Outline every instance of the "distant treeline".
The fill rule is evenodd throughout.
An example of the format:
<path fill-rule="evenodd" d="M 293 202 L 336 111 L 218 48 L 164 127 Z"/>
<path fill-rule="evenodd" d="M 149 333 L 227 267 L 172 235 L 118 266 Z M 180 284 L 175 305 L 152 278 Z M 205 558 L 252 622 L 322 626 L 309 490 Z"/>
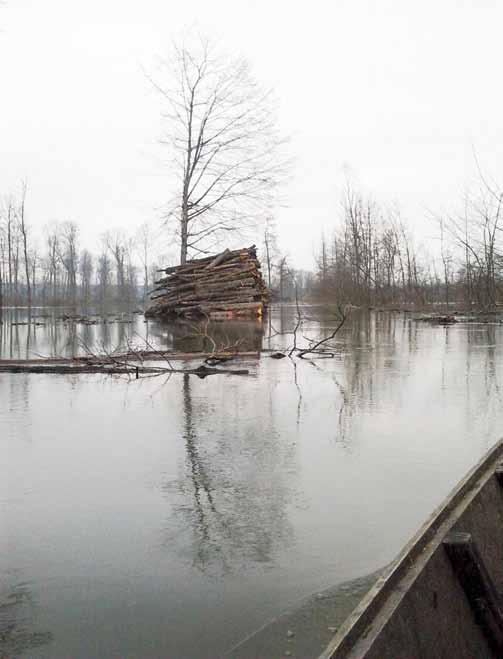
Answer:
<path fill-rule="evenodd" d="M 503 301 L 503 275 L 502 206 L 503 194 L 493 188 L 482 179 L 478 189 L 464 198 L 462 212 L 458 215 L 449 215 L 430 218 L 432 231 L 437 236 L 436 257 L 415 242 L 411 228 L 396 209 L 383 207 L 349 185 L 345 188 L 340 217 L 330 235 L 322 237 L 317 255 L 315 276 L 304 282 L 304 295 L 318 300 L 347 302 L 359 305 L 423 305 L 435 304 L 458 305 L 467 308 L 489 309 Z"/>
<path fill-rule="evenodd" d="M 266 220 L 259 257 L 264 278 L 273 293 L 273 301 L 293 301 L 297 299 L 369 306 L 422 306 L 433 304 L 457 305 L 469 308 L 490 309 L 503 301 L 503 256 L 502 195 L 482 178 L 479 189 L 465 197 L 461 214 L 430 218 L 432 231 L 437 237 L 437 248 L 430 251 L 416 243 L 411 227 L 396 208 L 383 206 L 348 184 L 344 191 L 340 213 L 330 234 L 321 237 L 313 271 L 295 269 L 278 247 L 277 234 L 272 217 Z M 134 304 L 143 299 L 154 286 L 157 268 L 171 264 L 159 253 L 148 224 L 144 224 L 129 238 L 121 231 L 109 231 L 102 235 L 100 249 L 94 254 L 80 246 L 78 225 L 74 222 L 55 222 L 46 227 L 42 246 L 35 241 L 26 218 L 26 185 L 22 185 L 20 195 L 8 197 L 0 208 L 0 305 L 81 305 Z"/>
<path fill-rule="evenodd" d="M 34 240 L 30 227 L 26 220 L 26 185 L 22 184 L 20 196 L 8 196 L 0 210 L 0 306 L 19 305 L 100 305 L 115 304 L 132 305 L 145 298 L 153 282 L 157 265 L 150 262 L 152 239 L 148 225 L 142 225 L 133 237 L 128 237 L 121 231 L 110 231 L 102 235 L 101 248 L 96 255 L 80 246 L 78 225 L 74 222 L 54 222 L 44 229 L 43 245 Z"/>

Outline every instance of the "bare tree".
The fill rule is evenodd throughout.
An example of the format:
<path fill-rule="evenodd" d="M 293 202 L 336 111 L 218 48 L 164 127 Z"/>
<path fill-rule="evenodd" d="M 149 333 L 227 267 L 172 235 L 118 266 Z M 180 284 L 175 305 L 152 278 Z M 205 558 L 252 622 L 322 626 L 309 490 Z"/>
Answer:
<path fill-rule="evenodd" d="M 322 234 L 316 262 L 316 278 L 306 278 L 306 287 L 298 292 L 304 294 L 313 294 L 317 298 L 332 302 L 371 305 L 410 302 L 424 302 L 424 282 L 418 282 L 423 269 L 419 267 L 411 231 L 395 206 L 382 206 L 347 182 L 343 192 L 341 211 L 330 239 Z"/>
<path fill-rule="evenodd" d="M 91 253 L 86 249 L 81 252 L 79 263 L 80 276 L 82 301 L 83 301 L 84 305 L 88 305 L 91 300 L 91 289 L 93 270 L 93 258 Z"/>
<path fill-rule="evenodd" d="M 445 302 L 447 309 L 450 302 L 450 295 L 449 297 L 450 289 L 452 262 L 452 256 L 446 244 L 444 233 L 444 221 L 442 217 L 440 220 L 440 233 L 441 255 L 443 269 L 444 281 Z"/>
<path fill-rule="evenodd" d="M 116 230 L 112 231 L 108 231 L 104 236 L 104 241 L 115 262 L 116 278 L 117 290 L 122 301 L 126 293 L 126 267 L 127 241 L 124 233 L 120 230 Z"/>
<path fill-rule="evenodd" d="M 137 238 L 136 249 L 141 263 L 143 274 L 143 298 L 145 303 L 148 294 L 149 284 L 149 270 L 153 240 L 152 230 L 148 222 L 144 222 L 140 226 L 137 232 Z"/>
<path fill-rule="evenodd" d="M 6 236 L 5 227 L 0 223 L 0 318 L 2 313 L 2 308 L 4 304 L 4 295 L 6 276 Z"/>
<path fill-rule="evenodd" d="M 8 264 L 8 289 L 10 298 L 12 299 L 13 275 L 13 233 L 14 209 L 12 199 L 9 199 L 7 203 L 6 231 L 7 235 Z"/>
<path fill-rule="evenodd" d="M 105 247 L 98 258 L 97 272 L 98 292 L 99 301 L 102 306 L 105 305 L 108 300 L 109 289 L 111 282 L 111 264 L 108 255 L 108 249 Z"/>
<path fill-rule="evenodd" d="M 287 262 L 288 258 L 285 254 L 279 261 L 277 266 L 279 283 L 279 297 L 282 302 L 285 298 L 285 287 L 286 279 L 289 274 L 289 267 Z"/>
<path fill-rule="evenodd" d="M 441 251 L 446 289 L 446 295 L 452 284 L 448 283 L 448 278 L 452 280 L 453 263 L 457 262 L 459 269 L 459 282 L 464 289 L 465 299 L 470 307 L 475 301 L 479 308 L 493 308 L 498 300 L 498 290 L 503 274 L 503 244 L 501 239 L 503 224 L 503 193 L 488 183 L 481 173 L 481 184 L 479 188 L 466 193 L 464 204 L 464 212 L 444 218 L 437 218 L 440 226 Z"/>
<path fill-rule="evenodd" d="M 47 253 L 46 262 L 47 278 L 47 282 L 50 296 L 53 304 L 57 302 L 57 298 L 59 291 L 60 259 L 59 257 L 60 251 L 60 226 L 56 223 L 54 223 L 46 229 Z"/>
<path fill-rule="evenodd" d="M 229 58 L 218 52 L 214 44 L 203 38 L 198 38 L 193 45 L 182 44 L 175 45 L 171 60 L 162 62 L 162 76 L 148 78 L 166 101 L 167 109 L 164 116 L 169 122 L 169 129 L 162 143 L 170 146 L 176 175 L 179 180 L 179 191 L 169 205 L 167 217 L 177 219 L 177 233 L 180 243 L 180 262 L 184 264 L 190 251 L 203 252 L 224 235 L 254 226 L 266 207 L 270 205 L 272 194 L 284 170 L 279 153 L 282 143 L 277 134 L 271 94 L 261 88 L 251 74 L 249 65 L 243 58 Z"/>
<path fill-rule="evenodd" d="M 39 265 L 39 257 L 37 249 L 34 246 L 29 253 L 29 258 L 31 273 L 31 291 L 32 299 L 36 299 L 38 291 L 37 288 L 37 272 Z"/>
<path fill-rule="evenodd" d="M 125 261 L 124 284 L 125 288 L 122 299 L 124 301 L 129 305 L 137 298 L 137 269 L 133 259 L 134 249 L 134 240 L 130 237 L 125 243 L 125 249 L 124 253 Z"/>
<path fill-rule="evenodd" d="M 27 182 L 23 180 L 21 187 L 21 195 L 18 214 L 19 224 L 19 229 L 21 233 L 23 245 L 23 249 L 27 294 L 28 305 L 31 307 L 32 301 L 32 296 L 30 278 L 30 266 L 28 254 L 28 228 L 26 223 L 25 210 L 25 206 L 27 190 Z"/>
<path fill-rule="evenodd" d="M 59 256 L 66 274 L 66 284 L 67 294 L 70 302 L 74 305 L 76 304 L 77 292 L 78 253 L 78 235 L 79 229 L 76 223 L 72 222 L 66 222 L 61 225 L 61 236 L 59 245 L 60 249 Z"/>
<path fill-rule="evenodd" d="M 276 229 L 273 218 L 271 216 L 267 216 L 265 223 L 263 241 L 267 272 L 267 283 L 270 290 L 272 287 L 272 273 L 275 261 L 278 256 L 277 235 Z"/>

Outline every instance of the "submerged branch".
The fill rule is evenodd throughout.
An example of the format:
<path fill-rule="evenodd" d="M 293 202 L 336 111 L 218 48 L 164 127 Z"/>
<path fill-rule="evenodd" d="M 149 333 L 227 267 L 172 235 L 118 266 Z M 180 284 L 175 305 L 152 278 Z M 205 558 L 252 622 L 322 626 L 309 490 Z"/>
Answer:
<path fill-rule="evenodd" d="M 249 375 L 249 369 L 224 369 L 214 368 L 203 365 L 193 368 L 183 369 L 160 367 L 152 367 L 140 365 L 136 366 L 126 366 L 111 364 L 106 364 L 64 363 L 52 363 L 38 364 L 18 362 L 6 364 L 0 361 L 0 372 L 19 373 L 60 374 L 94 374 L 117 375 L 134 375 L 137 379 L 143 374 L 149 374 L 160 375 L 172 373 L 179 373 L 193 375 L 203 378 L 209 375 L 225 374 L 242 375 Z"/>

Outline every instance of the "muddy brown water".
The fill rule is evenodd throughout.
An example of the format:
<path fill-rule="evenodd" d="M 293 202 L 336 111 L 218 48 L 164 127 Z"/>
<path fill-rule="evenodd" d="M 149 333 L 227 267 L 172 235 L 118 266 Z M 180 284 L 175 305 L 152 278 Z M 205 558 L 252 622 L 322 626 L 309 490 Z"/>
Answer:
<path fill-rule="evenodd" d="M 3 470 L 0 489 L 0 656 L 39 657 L 162 657 L 196 659 L 220 657 L 272 619 L 328 587 L 366 576 L 388 564 L 464 473 L 503 433 L 502 377 L 503 359 L 503 326 L 499 324 L 459 324 L 443 327 L 414 322 L 411 315 L 394 313 L 355 313 L 337 337 L 336 358 L 294 364 L 288 359 L 246 360 L 249 377 L 217 376 L 203 380 L 183 375 L 135 380 L 89 375 L 0 374 L 0 453 Z M 78 353 L 89 347 L 111 349 L 147 338 L 151 345 L 200 350 L 207 340 L 193 327 L 145 323 L 141 315 L 115 314 L 93 325 L 55 320 L 62 312 L 39 309 L 29 325 L 26 310 L 4 310 L 0 327 L 0 354 L 5 358 Z M 270 339 L 253 323 L 219 325 L 216 342 L 228 345 L 282 347 L 291 339 L 275 332 L 293 327 L 296 309 L 288 305 L 272 309 Z M 328 333 L 336 321 L 326 309 L 308 307 L 303 332 L 311 337 Z"/>

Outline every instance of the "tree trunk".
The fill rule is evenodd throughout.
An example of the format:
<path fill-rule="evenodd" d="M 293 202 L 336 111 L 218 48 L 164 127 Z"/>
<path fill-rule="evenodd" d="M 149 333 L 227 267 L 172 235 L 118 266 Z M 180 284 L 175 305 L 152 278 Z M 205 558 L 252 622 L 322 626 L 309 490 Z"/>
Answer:
<path fill-rule="evenodd" d="M 181 266 L 185 264 L 187 260 L 188 242 L 188 209 L 187 200 L 185 197 L 186 192 L 184 188 L 184 198 L 182 206 L 181 229 L 181 241 L 180 262 Z"/>

